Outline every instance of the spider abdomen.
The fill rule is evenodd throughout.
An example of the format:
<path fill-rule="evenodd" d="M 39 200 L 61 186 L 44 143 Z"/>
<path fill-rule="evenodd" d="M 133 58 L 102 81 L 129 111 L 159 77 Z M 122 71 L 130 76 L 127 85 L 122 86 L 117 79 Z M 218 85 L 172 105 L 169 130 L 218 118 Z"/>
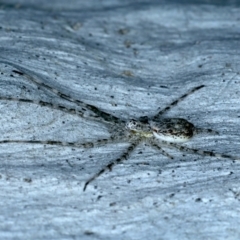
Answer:
<path fill-rule="evenodd" d="M 150 121 L 150 125 L 154 136 L 159 139 L 162 140 L 170 142 L 183 142 L 187 141 L 193 136 L 194 130 L 194 125 L 186 120 L 181 118 L 167 118 L 163 119 L 159 119 L 158 121 Z"/>

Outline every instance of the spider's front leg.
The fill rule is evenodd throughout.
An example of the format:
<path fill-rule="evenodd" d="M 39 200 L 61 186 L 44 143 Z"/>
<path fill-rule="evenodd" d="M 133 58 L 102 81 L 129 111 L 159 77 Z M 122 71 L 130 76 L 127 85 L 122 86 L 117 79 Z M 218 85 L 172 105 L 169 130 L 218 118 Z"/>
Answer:
<path fill-rule="evenodd" d="M 88 185 L 97 178 L 101 175 L 108 170 L 111 171 L 114 166 L 121 163 L 123 161 L 128 159 L 130 155 L 139 143 L 140 143 L 141 139 L 139 138 L 132 140 L 131 139 L 130 145 L 122 154 L 120 157 L 114 160 L 104 167 L 98 172 L 91 177 L 84 185 L 83 191 L 85 191 Z"/>
<path fill-rule="evenodd" d="M 50 140 L 45 140 L 47 141 L 41 140 L 2 140 L 1 139 L 0 144 L 11 143 L 33 144 L 52 145 L 69 147 L 84 148 L 88 148 L 99 147 L 103 146 L 107 144 L 117 143 L 121 142 L 119 138 L 109 137 L 111 138 L 107 138 L 99 139 L 94 141 L 82 142 L 84 143 L 78 142 L 69 142 Z"/>
<path fill-rule="evenodd" d="M 104 122 L 117 123 L 121 123 L 122 121 L 121 119 L 98 108 L 90 104 L 85 103 L 82 101 L 74 98 L 73 96 L 63 93 L 49 85 L 32 71 L 25 68 L 16 63 L 0 58 L 0 63 L 8 64 L 9 65 L 15 68 L 17 70 L 13 70 L 13 72 L 24 77 L 29 81 L 35 83 L 40 89 L 45 90 L 54 94 L 60 97 L 61 98 L 73 103 L 74 103 L 85 111 L 87 109 L 94 113 L 97 116 L 90 116 L 97 119 L 101 119 Z M 61 110 L 61 108 L 59 107 L 54 107 L 56 108 Z M 67 108 L 65 106 L 62 110 L 63 110 Z"/>

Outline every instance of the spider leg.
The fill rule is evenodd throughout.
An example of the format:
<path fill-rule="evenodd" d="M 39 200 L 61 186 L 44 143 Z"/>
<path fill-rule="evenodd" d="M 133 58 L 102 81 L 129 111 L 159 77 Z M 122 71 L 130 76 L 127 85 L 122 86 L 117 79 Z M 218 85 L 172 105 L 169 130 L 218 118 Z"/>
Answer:
<path fill-rule="evenodd" d="M 78 116 L 84 117 L 84 112 L 81 111 L 74 108 L 72 108 L 66 107 L 62 105 L 58 105 L 39 100 L 34 100 L 18 98 L 5 97 L 1 97 L 0 95 L 0 100 L 5 100 L 9 101 L 22 102 L 29 103 L 51 108 L 54 109 L 61 110 L 61 111 L 76 115 L 80 115 Z"/>
<path fill-rule="evenodd" d="M 81 148 L 87 148 L 100 147 L 107 144 L 117 143 L 122 142 L 126 139 L 121 139 L 119 138 L 114 136 L 107 139 L 106 138 L 100 139 L 90 142 L 79 143 L 77 142 L 70 142 L 56 141 L 46 140 L 48 141 L 36 140 L 2 140 L 1 139 L 0 144 L 9 143 L 24 143 L 29 144 L 27 143 L 34 144 L 53 145 L 63 146 Z"/>
<path fill-rule="evenodd" d="M 141 139 L 139 138 L 131 142 L 130 146 L 128 147 L 120 157 L 114 160 L 104 167 L 98 172 L 94 175 L 88 180 L 85 182 L 84 186 L 83 191 L 85 191 L 88 185 L 97 178 L 101 175 L 108 170 L 111 171 L 114 166 L 121 163 L 123 161 L 128 159 L 130 155 L 138 144 L 140 143 Z"/>
<path fill-rule="evenodd" d="M 214 134 L 219 135 L 219 132 L 211 129 L 198 128 L 194 127 L 194 135 L 197 134 L 206 134 L 204 133 L 209 134 Z"/>
<path fill-rule="evenodd" d="M 197 149 L 191 148 L 181 145 L 179 145 L 175 143 L 165 141 L 161 141 L 162 144 L 171 147 L 179 149 L 179 150 L 194 154 L 196 154 L 204 156 L 209 156 L 219 158 L 224 158 L 234 160 L 240 160 L 240 157 L 230 155 L 226 154 L 216 153 L 212 151 L 209 151 Z"/>
<path fill-rule="evenodd" d="M 161 154 L 171 159 L 174 159 L 174 157 L 172 156 L 164 150 L 159 146 L 159 142 L 153 139 L 149 139 L 148 141 L 150 144 L 150 145 L 156 149 L 161 152 Z"/>
<path fill-rule="evenodd" d="M 198 86 L 192 89 L 188 92 L 181 96 L 177 99 L 168 105 L 163 109 L 158 112 L 155 116 L 153 116 L 152 120 L 156 120 L 160 118 L 159 117 L 168 111 L 173 107 L 175 106 L 184 99 L 196 91 L 204 87 L 204 85 L 199 85 L 201 86 Z"/>
<path fill-rule="evenodd" d="M 52 93 L 70 102 L 72 102 L 76 104 L 81 107 L 85 108 L 95 113 L 100 119 L 101 117 L 103 121 L 112 122 L 116 123 L 123 122 L 121 119 L 114 116 L 101 110 L 93 105 L 87 104 L 79 100 L 75 99 L 68 95 L 67 95 L 48 85 L 42 80 L 29 70 L 25 68 L 7 60 L 0 59 L 0 63 L 8 64 L 9 65 L 17 69 L 18 70 L 13 70 L 13 72 L 23 76 L 27 79 L 34 83 L 41 89 L 47 90 Z"/>
<path fill-rule="evenodd" d="M 86 110 L 87 109 L 83 109 L 83 111 L 79 110 L 79 109 L 67 107 L 62 105 L 51 103 L 40 100 L 34 100 L 19 98 L 5 97 L 1 97 L 0 95 L 0 100 L 5 100 L 9 101 L 22 102 L 39 105 L 40 106 L 47 107 L 52 109 L 56 109 L 73 115 L 77 115 L 84 118 L 89 118 L 87 119 L 98 121 L 100 120 L 98 116 L 90 114 L 89 113 L 85 114 Z"/>

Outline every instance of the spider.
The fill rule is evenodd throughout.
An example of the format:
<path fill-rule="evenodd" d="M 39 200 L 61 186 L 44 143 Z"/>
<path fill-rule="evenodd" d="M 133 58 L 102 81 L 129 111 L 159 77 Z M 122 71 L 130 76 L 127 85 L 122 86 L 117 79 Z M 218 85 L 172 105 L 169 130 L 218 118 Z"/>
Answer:
<path fill-rule="evenodd" d="M 151 117 L 145 116 L 140 117 L 137 119 L 124 120 L 109 113 L 107 113 L 94 106 L 73 98 L 57 90 L 46 84 L 38 77 L 34 73 L 19 65 L 6 60 L 0 60 L 0 62 L 9 65 L 17 69 L 12 72 L 23 76 L 30 81 L 33 82 L 41 89 L 49 91 L 62 98 L 78 105 L 82 109 L 69 108 L 62 105 L 57 105 L 52 103 L 41 101 L 20 98 L 0 97 L 0 100 L 4 100 L 22 102 L 44 106 L 60 110 L 69 113 L 85 117 L 86 110 L 90 111 L 87 117 L 91 119 L 97 120 L 108 124 L 111 135 L 109 139 L 101 139 L 91 142 L 77 143 L 79 142 L 67 142 L 50 140 L 46 141 L 36 140 L 2 140 L 0 143 L 25 143 L 51 145 L 55 145 L 88 148 L 98 147 L 109 143 L 122 142 L 128 142 L 129 145 L 118 158 L 109 163 L 85 182 L 83 189 L 84 192 L 88 185 L 108 170 L 111 171 L 114 166 L 128 159 L 136 147 L 137 147 L 142 141 L 156 149 L 162 154 L 171 159 L 174 158 L 161 147 L 170 147 L 193 154 L 215 157 L 226 158 L 234 160 L 238 160 L 240 158 L 230 155 L 217 153 L 210 151 L 196 149 L 187 147 L 180 144 L 189 140 L 195 135 L 201 133 L 218 133 L 210 129 L 204 129 L 196 127 L 190 122 L 182 118 L 164 118 L 163 115 L 173 107 L 190 95 L 206 86 L 200 85 L 195 87 L 175 100 Z"/>

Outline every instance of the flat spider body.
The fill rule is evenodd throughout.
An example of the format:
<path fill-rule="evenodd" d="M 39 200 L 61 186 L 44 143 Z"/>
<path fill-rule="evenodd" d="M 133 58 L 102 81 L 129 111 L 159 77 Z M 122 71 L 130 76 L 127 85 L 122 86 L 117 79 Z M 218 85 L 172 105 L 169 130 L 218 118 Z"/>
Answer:
<path fill-rule="evenodd" d="M 153 131 L 154 136 L 158 139 L 163 140 L 170 142 L 174 142 L 178 143 L 185 142 L 189 140 L 193 137 L 195 128 L 193 124 L 182 118 L 167 118 L 165 119 L 159 119 L 159 121 L 154 121 L 150 122 L 151 127 Z"/>
<path fill-rule="evenodd" d="M 152 121 L 154 120 L 148 121 L 144 120 L 146 121 L 144 123 L 133 119 L 126 123 L 126 129 L 127 129 L 133 134 L 135 134 L 141 137 L 150 138 L 156 138 L 164 141 L 171 142 L 177 142 L 175 143 L 185 142 L 189 140 L 189 139 L 193 137 L 194 131 L 195 128 L 193 124 L 182 118 L 161 118 L 157 121 Z"/>
<path fill-rule="evenodd" d="M 165 151 L 162 147 L 168 147 L 177 149 L 185 152 L 207 156 L 225 158 L 235 160 L 239 160 L 239 157 L 202 150 L 190 148 L 180 144 L 189 140 L 195 135 L 199 133 L 213 133 L 212 129 L 204 129 L 195 127 L 192 123 L 182 118 L 163 118 L 164 114 L 173 107 L 188 96 L 204 87 L 204 85 L 197 86 L 186 93 L 159 111 L 152 117 L 143 116 L 138 119 L 134 119 L 127 121 L 113 115 L 105 112 L 94 106 L 81 101 L 58 91 L 45 83 L 31 71 L 7 60 L 0 59 L 0 63 L 10 65 L 16 69 L 12 71 L 24 77 L 28 80 L 35 83 L 39 88 L 52 93 L 64 99 L 74 103 L 78 106 L 82 108 L 82 110 L 67 107 L 46 102 L 27 99 L 17 98 L 0 97 L 0 100 L 14 101 L 40 105 L 44 107 L 48 107 L 62 111 L 82 117 L 86 117 L 85 113 L 86 109 L 90 112 L 87 117 L 88 119 L 99 121 L 109 125 L 109 129 L 111 134 L 110 138 L 106 139 L 99 139 L 93 142 L 68 142 L 49 140 L 44 141 L 40 140 L 2 140 L 0 143 L 19 143 L 44 144 L 86 148 L 98 147 L 109 143 L 128 142 L 129 145 L 118 158 L 112 161 L 89 179 L 85 183 L 83 188 L 84 192 L 89 184 L 105 172 L 112 169 L 116 165 L 128 159 L 130 155 L 142 141 L 156 149 L 162 154 L 173 160 L 173 157 Z"/>

